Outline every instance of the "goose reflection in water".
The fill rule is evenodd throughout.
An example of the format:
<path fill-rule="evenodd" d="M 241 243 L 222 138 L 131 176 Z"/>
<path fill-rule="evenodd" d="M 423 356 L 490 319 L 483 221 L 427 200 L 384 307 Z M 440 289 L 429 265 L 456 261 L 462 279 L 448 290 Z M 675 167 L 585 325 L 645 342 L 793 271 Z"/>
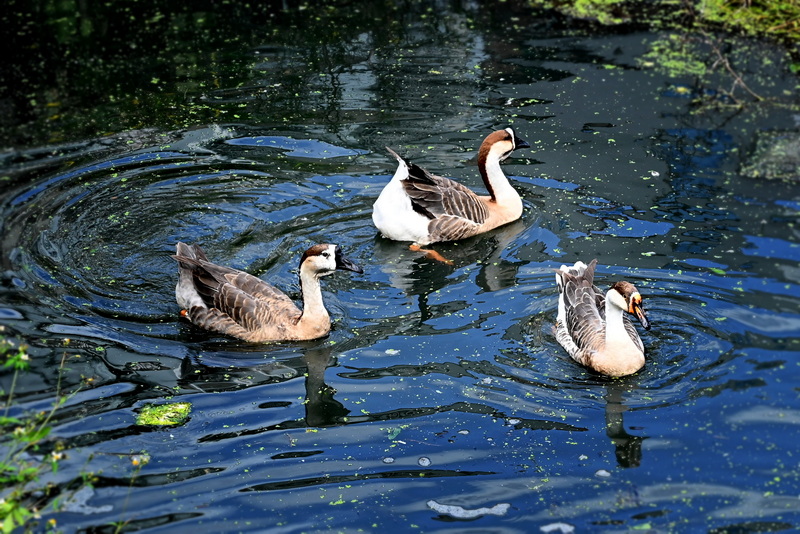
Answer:
<path fill-rule="evenodd" d="M 242 389 L 259 385 L 289 381 L 301 377 L 305 377 L 306 400 L 303 404 L 305 411 L 304 421 L 285 421 L 267 428 L 245 430 L 241 434 L 253 434 L 278 428 L 294 428 L 300 426 L 319 427 L 340 425 L 350 412 L 343 404 L 333 398 L 336 390 L 325 383 L 325 372 L 328 367 L 334 367 L 339 365 L 329 343 L 307 347 L 301 357 L 294 356 L 288 359 L 243 367 L 220 366 L 216 365 L 222 363 L 221 358 L 212 360 L 215 365 L 206 365 L 195 358 L 186 358 L 181 366 L 180 373 L 181 377 L 180 384 L 187 389 L 196 389 L 206 392 L 215 392 Z M 281 408 L 273 403 L 268 403 L 270 407 Z"/>
<path fill-rule="evenodd" d="M 628 433 L 624 425 L 623 414 L 629 409 L 623 402 L 623 396 L 625 389 L 622 385 L 616 382 L 612 382 L 607 387 L 605 398 L 605 413 L 606 433 L 614 446 L 617 462 L 620 467 L 639 467 L 642 459 L 642 443 L 648 436 L 635 436 Z"/>
<path fill-rule="evenodd" d="M 330 345 L 325 345 L 321 347 L 307 350 L 303 358 L 307 371 L 305 386 L 306 391 L 305 414 L 306 425 L 312 427 L 321 427 L 341 424 L 350 411 L 341 403 L 334 399 L 335 389 L 325 383 L 324 376 L 326 368 L 337 366 L 337 360 L 332 354 L 332 349 Z"/>
<path fill-rule="evenodd" d="M 441 247 L 453 260 L 454 265 L 447 265 L 440 262 L 432 261 L 411 251 L 405 246 L 377 235 L 374 244 L 373 261 L 387 276 L 389 285 L 409 297 L 416 297 L 421 323 L 429 320 L 433 315 L 428 304 L 428 296 L 444 288 L 448 285 L 455 270 L 462 266 L 476 263 L 480 270 L 476 277 L 476 283 L 485 291 L 495 291 L 514 286 L 517 279 L 517 273 L 524 262 L 510 262 L 502 256 L 511 242 L 529 226 L 522 220 L 517 220 L 484 234 L 454 243 L 444 243 Z"/>

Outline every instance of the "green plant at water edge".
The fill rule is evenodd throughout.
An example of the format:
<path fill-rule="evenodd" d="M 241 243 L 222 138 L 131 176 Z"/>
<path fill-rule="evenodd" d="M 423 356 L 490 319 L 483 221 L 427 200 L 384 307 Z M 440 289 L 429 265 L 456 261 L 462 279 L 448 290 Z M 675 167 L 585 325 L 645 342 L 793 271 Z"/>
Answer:
<path fill-rule="evenodd" d="M 741 43 L 731 40 L 726 41 L 705 32 L 671 34 L 650 43 L 650 50 L 637 60 L 641 67 L 660 70 L 672 78 L 691 77 L 695 79 L 697 97 L 695 103 L 711 103 L 741 106 L 749 102 L 761 102 L 767 99 L 752 89 L 736 67 L 737 63 L 746 62 L 746 55 L 757 55 L 758 51 L 748 47 L 748 43 Z M 784 99 L 783 105 L 791 105 L 791 101 Z M 748 77 L 757 79 L 757 75 L 751 72 Z M 771 102 L 780 103 L 779 99 L 773 97 Z M 691 89 L 686 89 L 686 93 L 691 93 Z"/>
<path fill-rule="evenodd" d="M 628 0 L 529 0 L 529 6 L 556 10 L 562 14 L 580 19 L 596 21 L 604 25 L 616 25 L 630 22 L 630 16 L 628 9 L 631 5 L 635 6 L 635 2 Z"/>
<path fill-rule="evenodd" d="M 627 2 L 626 0 L 575 0 L 563 5 L 566 14 L 579 18 L 596 20 L 600 23 L 606 25 L 611 25 L 620 24 L 628 20 L 628 15 L 621 10 Z"/>
<path fill-rule="evenodd" d="M 31 519 L 38 517 L 43 508 L 51 505 L 55 502 L 50 498 L 48 488 L 35 487 L 42 473 L 57 471 L 59 462 L 64 456 L 58 444 L 48 456 L 36 455 L 40 444 L 49 436 L 51 429 L 49 424 L 57 408 L 65 402 L 66 398 L 61 395 L 59 390 L 51 411 L 23 417 L 9 417 L 15 387 L 19 374 L 29 369 L 29 358 L 26 344 L 16 344 L 0 333 L 0 361 L 3 369 L 13 371 L 11 386 L 8 392 L 1 392 L 5 398 L 0 417 L 0 479 L 0 527 L 4 534 L 25 527 Z M 49 524 L 48 529 L 52 528 L 55 524 Z M 64 363 L 62 358 L 61 369 Z"/>
<path fill-rule="evenodd" d="M 792 42 L 800 41 L 800 0 L 527 0 L 530 6 L 552 9 L 569 16 L 598 22 L 604 25 L 616 25 L 632 22 L 662 29 L 685 29 L 689 26 L 708 29 L 714 27 L 733 32 L 740 32 L 753 36 L 766 36 Z"/>
<path fill-rule="evenodd" d="M 125 515 L 129 505 L 131 494 L 137 478 L 143 468 L 150 460 L 150 455 L 143 451 L 141 453 L 128 455 L 132 466 L 134 467 L 134 471 L 131 476 L 126 497 L 121 508 L 122 514 Z M 120 519 L 120 520 L 110 524 L 114 529 L 115 534 L 123 532 L 126 527 L 129 523 L 129 520 Z"/>
<path fill-rule="evenodd" d="M 656 67 L 666 72 L 670 77 L 691 76 L 704 76 L 708 70 L 706 63 L 699 55 L 698 51 L 691 41 L 680 35 L 673 34 L 650 43 L 650 49 L 640 60 L 640 65 L 644 67 Z"/>
<path fill-rule="evenodd" d="M 740 30 L 749 35 L 768 35 L 796 40 L 800 37 L 800 0 L 700 0 L 697 10 L 703 20 L 730 28 Z"/>

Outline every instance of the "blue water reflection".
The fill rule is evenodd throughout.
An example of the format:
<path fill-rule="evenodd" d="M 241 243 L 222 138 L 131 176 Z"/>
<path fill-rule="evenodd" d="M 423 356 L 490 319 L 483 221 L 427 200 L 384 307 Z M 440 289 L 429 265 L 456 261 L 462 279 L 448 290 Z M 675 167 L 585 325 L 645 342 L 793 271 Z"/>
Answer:
<path fill-rule="evenodd" d="M 260 136 L 258 137 L 243 137 L 230 139 L 226 141 L 228 144 L 263 148 L 275 148 L 285 150 L 287 156 L 298 157 L 307 157 L 317 159 L 333 158 L 347 156 L 354 156 L 367 153 L 367 150 L 352 149 L 348 149 L 320 141 L 312 140 L 295 139 L 277 136 Z"/>

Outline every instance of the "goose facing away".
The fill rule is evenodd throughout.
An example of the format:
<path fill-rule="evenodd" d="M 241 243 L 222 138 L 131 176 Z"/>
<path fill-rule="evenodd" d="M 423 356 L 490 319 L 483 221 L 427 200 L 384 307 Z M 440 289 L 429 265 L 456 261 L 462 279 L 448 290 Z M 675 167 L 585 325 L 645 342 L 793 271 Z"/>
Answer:
<path fill-rule="evenodd" d="M 317 244 L 306 250 L 301 259 L 299 275 L 304 305 L 302 312 L 286 294 L 266 282 L 245 272 L 211 263 L 198 245 L 190 245 L 180 242 L 176 245 L 177 253 L 171 256 L 179 262 L 179 279 L 175 289 L 177 303 L 182 307 L 181 315 L 197 326 L 252 342 L 260 342 L 316 339 L 325 336 L 331 329 L 330 317 L 323 303 L 319 279 L 339 269 L 362 273 L 363 269 L 342 255 L 339 246 L 332 244 Z"/>
<path fill-rule="evenodd" d="M 409 162 L 387 147 L 387 150 L 398 160 L 398 168 L 373 205 L 372 220 L 383 236 L 392 240 L 413 242 L 412 248 L 437 242 L 464 239 L 490 230 L 518 219 L 521 215 L 523 207 L 521 198 L 501 169 L 500 162 L 504 160 L 516 149 L 531 147 L 526 141 L 517 136 L 510 127 L 490 133 L 481 144 L 478 154 L 478 164 L 488 195 L 480 196 L 458 182 L 432 174 L 415 164 Z"/>
<path fill-rule="evenodd" d="M 635 286 L 625 280 L 614 284 L 605 295 L 595 286 L 593 281 L 597 260 L 593 260 L 589 265 L 579 261 L 573 266 L 562 265 L 555 273 L 559 292 L 558 314 L 556 326 L 556 336 L 558 341 L 577 362 L 598 372 L 613 377 L 632 375 L 645 365 L 644 346 L 628 314 L 633 314 L 647 331 L 651 327 L 643 307 L 642 298 Z"/>

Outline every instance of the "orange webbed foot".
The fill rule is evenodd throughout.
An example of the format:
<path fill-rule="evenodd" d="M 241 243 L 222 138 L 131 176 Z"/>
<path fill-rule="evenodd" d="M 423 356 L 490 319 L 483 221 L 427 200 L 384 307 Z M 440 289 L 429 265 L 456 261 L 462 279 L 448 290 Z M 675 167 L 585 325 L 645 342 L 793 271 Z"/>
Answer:
<path fill-rule="evenodd" d="M 431 249 L 425 249 L 421 248 L 418 244 L 413 244 L 408 248 L 415 252 L 421 252 L 427 257 L 434 260 L 444 263 L 448 265 L 453 265 L 453 261 L 446 258 L 436 251 Z"/>

